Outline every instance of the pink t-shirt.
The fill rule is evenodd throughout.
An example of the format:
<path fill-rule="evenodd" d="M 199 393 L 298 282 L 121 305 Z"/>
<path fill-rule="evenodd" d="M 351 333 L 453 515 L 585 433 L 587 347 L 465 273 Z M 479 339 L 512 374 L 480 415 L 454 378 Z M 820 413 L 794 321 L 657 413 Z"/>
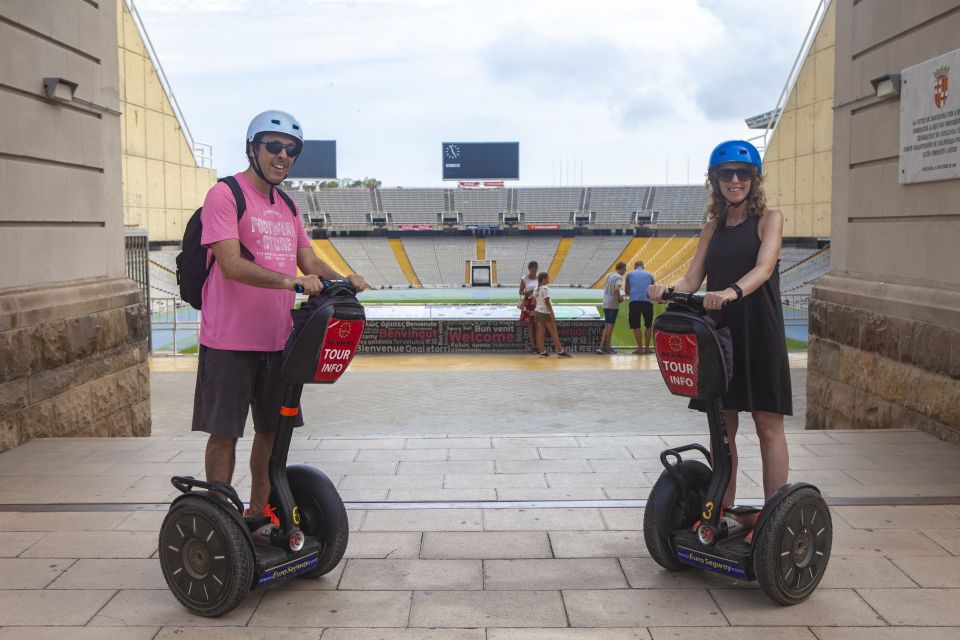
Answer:
<path fill-rule="evenodd" d="M 281 196 L 274 194 L 274 203 L 256 189 L 244 175 L 237 173 L 235 177 L 245 197 L 246 210 L 238 225 L 236 202 L 227 184 L 217 183 L 211 188 L 204 201 L 201 214 L 203 227 L 201 245 L 208 247 L 215 242 L 236 238 L 255 256 L 255 265 L 294 277 L 297 272 L 297 249 L 311 246 L 298 211 L 294 216 Z M 255 287 L 224 278 L 219 265 L 215 262 L 203 287 L 200 338 L 201 344 L 214 349 L 252 351 L 276 351 L 282 349 L 292 326 L 290 311 L 296 298 L 293 291 Z"/>

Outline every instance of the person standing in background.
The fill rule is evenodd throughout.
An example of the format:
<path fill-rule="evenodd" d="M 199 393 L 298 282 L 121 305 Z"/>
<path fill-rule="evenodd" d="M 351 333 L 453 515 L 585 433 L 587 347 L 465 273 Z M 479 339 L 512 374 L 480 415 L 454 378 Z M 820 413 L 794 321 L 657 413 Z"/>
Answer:
<path fill-rule="evenodd" d="M 629 298 L 629 325 L 633 332 L 637 345 L 636 354 L 649 354 L 652 335 L 653 305 L 647 294 L 649 287 L 656 283 L 653 275 L 644 269 L 644 262 L 637 260 L 634 270 L 627 274 L 625 280 L 625 293 Z M 642 343 L 641 340 L 641 322 L 645 328 Z"/>
<path fill-rule="evenodd" d="M 617 262 L 615 271 L 606 277 L 604 285 L 603 310 L 605 324 L 600 344 L 595 352 L 599 354 L 612 354 L 617 353 L 611 347 L 612 333 L 623 297 L 620 290 L 623 276 L 626 271 L 626 262 Z"/>

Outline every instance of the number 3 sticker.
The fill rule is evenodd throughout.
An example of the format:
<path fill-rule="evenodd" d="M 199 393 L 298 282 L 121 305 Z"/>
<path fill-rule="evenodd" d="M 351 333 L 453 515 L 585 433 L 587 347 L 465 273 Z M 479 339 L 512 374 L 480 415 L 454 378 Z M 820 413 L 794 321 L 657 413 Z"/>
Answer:
<path fill-rule="evenodd" d="M 704 520 L 710 520 L 712 516 L 712 512 L 714 507 L 714 502 L 710 501 L 705 503 L 705 507 L 702 515 Z"/>

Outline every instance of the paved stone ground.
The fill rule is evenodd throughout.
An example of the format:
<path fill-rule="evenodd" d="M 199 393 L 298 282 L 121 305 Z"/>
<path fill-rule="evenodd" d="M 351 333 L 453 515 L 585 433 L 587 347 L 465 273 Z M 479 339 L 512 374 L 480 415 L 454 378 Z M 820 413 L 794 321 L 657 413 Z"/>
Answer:
<path fill-rule="evenodd" d="M 960 638 L 960 477 L 960 449 L 918 432 L 804 432 L 799 418 L 788 421 L 792 478 L 813 481 L 832 498 L 943 496 L 943 504 L 916 506 L 834 506 L 833 556 L 821 586 L 805 604 L 785 608 L 773 604 L 753 585 L 699 572 L 665 573 L 651 561 L 642 541 L 642 509 L 612 507 L 614 499 L 644 499 L 660 468 L 657 457 L 662 447 L 705 437 L 703 419 L 664 392 L 655 371 L 575 370 L 565 363 L 555 371 L 352 372 L 333 388 L 310 388 L 304 402 L 309 425 L 296 434 L 290 459 L 317 465 L 333 477 L 350 507 L 351 536 L 346 559 L 331 574 L 315 581 L 293 581 L 267 593 L 253 592 L 235 611 L 216 621 L 189 616 L 166 590 L 155 553 L 163 507 L 146 505 L 142 511 L 16 511 L 14 506 L 0 509 L 0 639 L 154 639 L 282 638 L 337 640 L 469 640 L 676 639 L 709 637 L 722 639 L 887 640 Z M 153 375 L 155 434 L 152 438 L 34 441 L 0 455 L 0 503 L 164 503 L 173 496 L 169 476 L 201 472 L 203 438 L 186 432 L 193 377 L 190 372 Z M 739 483 L 742 498 L 759 498 L 759 451 L 751 428 L 738 437 L 744 464 Z M 436 508 L 383 509 L 377 502 L 479 501 Z M 625 425 L 638 396 L 643 398 L 643 415 Z M 796 394 L 803 399 L 803 369 L 793 369 Z M 520 509 L 504 501 L 558 501 Z M 249 482 L 240 466 L 236 484 L 244 494 Z M 571 508 L 569 500 L 596 500 L 589 507 Z"/>

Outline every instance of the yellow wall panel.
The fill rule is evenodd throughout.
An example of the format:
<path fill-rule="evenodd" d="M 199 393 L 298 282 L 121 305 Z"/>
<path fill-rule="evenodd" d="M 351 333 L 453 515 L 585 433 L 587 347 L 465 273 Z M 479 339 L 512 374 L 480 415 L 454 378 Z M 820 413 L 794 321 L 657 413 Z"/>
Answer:
<path fill-rule="evenodd" d="M 147 202 L 146 193 L 147 189 L 146 185 L 147 181 L 146 176 L 146 159 L 141 157 L 133 156 L 127 156 L 127 171 L 124 182 L 124 201 L 127 206 L 132 207 L 147 207 Z"/>
<path fill-rule="evenodd" d="M 784 206 L 775 207 L 781 211 L 784 217 L 784 223 L 782 235 L 785 237 L 796 237 L 795 229 L 796 227 L 796 209 L 795 205 L 782 205 Z"/>
<path fill-rule="evenodd" d="M 181 240 L 183 235 L 183 230 L 184 222 L 182 214 L 179 209 L 164 209 L 165 215 L 165 230 L 166 238 L 172 240 Z"/>
<path fill-rule="evenodd" d="M 778 203 L 782 206 L 796 203 L 795 174 L 795 170 L 796 158 L 787 158 L 780 161 L 779 166 Z"/>
<path fill-rule="evenodd" d="M 122 14 L 123 32 L 123 47 L 141 56 L 146 56 L 146 51 L 132 17 L 126 7 L 123 5 L 122 10 L 117 12 Z M 118 0 L 118 4 L 122 4 L 122 0 Z"/>
<path fill-rule="evenodd" d="M 164 92 L 158 76 L 151 62 L 147 60 L 144 65 L 145 71 L 145 108 L 159 112 L 163 112 Z"/>
<path fill-rule="evenodd" d="M 783 113 L 777 126 L 776 133 L 780 147 L 780 154 L 781 158 L 788 158 L 793 157 L 796 153 L 796 110 L 788 110 Z"/>
<path fill-rule="evenodd" d="M 796 146 L 795 150 L 797 155 L 812 154 L 814 149 L 814 137 L 815 109 L 813 104 L 805 104 L 797 109 L 796 114 Z"/>
<path fill-rule="evenodd" d="M 144 106 L 145 96 L 144 71 L 144 58 L 127 52 L 124 56 L 124 81 L 125 85 L 124 92 L 125 98 L 127 102 L 140 106 Z"/>
<path fill-rule="evenodd" d="M 146 154 L 148 158 L 160 160 L 165 159 L 164 146 L 164 117 L 162 113 L 148 109 L 145 110 L 146 126 Z"/>
<path fill-rule="evenodd" d="M 125 59 L 126 53 L 121 44 L 121 47 L 118 52 L 119 82 L 119 100 L 122 102 L 126 101 L 126 87 L 124 79 L 125 77 Z"/>
<path fill-rule="evenodd" d="M 815 95 L 817 100 L 828 99 L 832 99 L 834 92 L 834 80 L 835 48 L 829 48 L 815 54 Z"/>
<path fill-rule="evenodd" d="M 192 151 L 188 144 L 186 139 L 181 132 L 179 150 L 179 163 L 185 165 L 195 165 L 195 159 Z M 174 161 L 176 156 L 172 156 L 169 160 Z"/>
<path fill-rule="evenodd" d="M 814 159 L 813 155 L 805 155 L 796 157 L 796 161 L 795 169 L 796 173 L 795 192 L 795 201 L 799 204 L 812 204 L 814 191 L 813 187 Z"/>
<path fill-rule="evenodd" d="M 831 205 L 818 203 L 814 205 L 812 236 L 826 238 L 831 236 Z"/>
<path fill-rule="evenodd" d="M 201 206 L 209 189 L 217 182 L 217 175 L 215 171 L 211 169 L 195 169 L 196 179 L 196 197 L 197 207 Z"/>
<path fill-rule="evenodd" d="M 163 163 L 164 179 L 164 199 L 165 207 L 170 208 L 180 208 L 182 200 L 180 190 L 180 173 L 181 167 L 171 163 Z"/>
<path fill-rule="evenodd" d="M 148 209 L 146 212 L 147 222 L 146 226 L 148 233 L 148 239 L 154 240 L 157 239 L 162 239 L 167 237 L 164 213 L 162 209 Z"/>
<path fill-rule="evenodd" d="M 164 158 L 169 161 L 173 162 L 180 157 L 180 147 L 182 136 L 175 117 L 171 115 L 163 114 L 163 138 Z"/>
<path fill-rule="evenodd" d="M 813 202 L 818 203 L 830 203 L 832 198 L 832 153 L 828 152 L 823 152 L 813 155 Z"/>
<path fill-rule="evenodd" d="M 147 159 L 146 164 L 147 194 L 147 206 L 151 208 L 165 208 L 164 172 L 163 162 L 159 160 Z"/>
<path fill-rule="evenodd" d="M 197 202 L 196 194 L 197 188 L 196 173 L 196 169 L 183 166 L 180 170 L 181 207 L 188 208 L 192 207 L 195 209 L 201 206 L 202 200 Z"/>
<path fill-rule="evenodd" d="M 764 173 L 764 189 L 769 207 L 779 205 L 779 179 L 780 175 L 779 168 L 779 161 L 776 161 L 768 163 L 764 157 L 763 167 Z"/>
<path fill-rule="evenodd" d="M 812 59 L 808 59 L 803 65 L 796 82 L 794 90 L 796 93 L 798 107 L 812 103 L 815 99 L 814 90 L 814 63 Z"/>
<path fill-rule="evenodd" d="M 128 103 L 123 112 L 125 121 L 126 135 L 126 151 L 132 155 L 145 156 L 146 150 L 146 131 L 145 114 L 143 109 L 132 104 Z"/>
<path fill-rule="evenodd" d="M 813 152 L 828 152 L 832 151 L 833 133 L 833 117 L 832 100 L 818 101 L 814 106 L 814 141 Z"/>

